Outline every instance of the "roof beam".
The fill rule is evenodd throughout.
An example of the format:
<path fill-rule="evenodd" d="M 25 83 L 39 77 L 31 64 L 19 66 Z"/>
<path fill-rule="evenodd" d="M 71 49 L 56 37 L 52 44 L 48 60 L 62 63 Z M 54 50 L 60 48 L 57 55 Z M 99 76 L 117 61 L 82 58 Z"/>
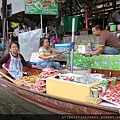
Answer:
<path fill-rule="evenodd" d="M 76 0 L 78 4 L 78 5 L 80 8 L 81 10 L 82 6 L 79 0 Z"/>

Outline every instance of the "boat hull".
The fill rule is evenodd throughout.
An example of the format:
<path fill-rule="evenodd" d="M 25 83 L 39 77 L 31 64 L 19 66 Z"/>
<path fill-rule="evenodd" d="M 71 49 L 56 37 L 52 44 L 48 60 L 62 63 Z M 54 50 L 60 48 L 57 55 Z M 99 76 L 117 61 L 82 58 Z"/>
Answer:
<path fill-rule="evenodd" d="M 60 114 L 117 114 L 119 113 L 119 109 L 115 108 L 105 107 L 97 105 L 86 103 L 74 101 L 64 99 L 55 97 L 53 96 L 48 95 L 45 93 L 39 93 L 17 86 L 2 78 L 0 78 L 0 86 L 5 89 L 22 98 L 38 106 L 46 109 L 53 112 Z"/>
<path fill-rule="evenodd" d="M 46 93 L 39 93 L 28 89 L 20 86 L 18 86 L 9 81 L 4 78 L 0 78 L 0 87 L 1 87 L 20 97 L 27 101 L 32 103 L 40 107 L 55 113 L 62 114 L 69 114 L 73 115 L 78 114 L 108 114 L 106 115 L 115 114 L 119 114 L 119 110 L 118 108 L 108 107 L 103 106 L 99 105 L 92 104 L 85 102 L 80 102 L 66 99 L 54 96 L 47 95 Z M 24 70 L 28 72 L 29 71 L 31 75 L 42 71 L 38 71 L 35 69 L 30 70 L 31 69 L 25 68 Z"/>

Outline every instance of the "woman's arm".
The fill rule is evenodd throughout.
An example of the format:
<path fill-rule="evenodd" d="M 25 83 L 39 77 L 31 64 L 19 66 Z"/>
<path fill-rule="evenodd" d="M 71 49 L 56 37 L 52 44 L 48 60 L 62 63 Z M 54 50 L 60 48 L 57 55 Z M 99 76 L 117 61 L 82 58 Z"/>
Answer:
<path fill-rule="evenodd" d="M 51 51 L 55 53 L 60 53 L 68 51 L 70 49 L 62 50 L 57 50 L 53 48 L 51 48 Z"/>
<path fill-rule="evenodd" d="M 48 55 L 50 56 L 41 55 L 40 58 L 44 59 L 42 60 L 47 60 L 51 58 L 55 58 L 57 56 L 55 55 Z"/>
<path fill-rule="evenodd" d="M 3 64 L 7 62 L 10 58 L 10 53 L 7 53 L 6 55 L 1 58 L 0 59 L 0 69 L 1 69 Z"/>
<path fill-rule="evenodd" d="M 17 36 L 14 32 L 13 35 L 14 37 L 18 37 Z"/>
<path fill-rule="evenodd" d="M 32 68 L 32 65 L 27 62 L 21 54 L 20 53 L 21 62 L 23 65 L 23 66 L 27 67 Z"/>

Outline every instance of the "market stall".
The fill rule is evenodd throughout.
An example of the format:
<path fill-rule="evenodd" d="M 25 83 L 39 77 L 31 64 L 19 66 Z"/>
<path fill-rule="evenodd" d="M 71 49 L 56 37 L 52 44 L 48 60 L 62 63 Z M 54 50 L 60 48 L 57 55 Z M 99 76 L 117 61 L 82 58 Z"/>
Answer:
<path fill-rule="evenodd" d="M 78 54 L 74 53 L 74 57 L 73 66 L 80 68 L 95 68 L 99 69 L 112 70 L 120 70 L 120 62 L 119 57 L 120 57 L 119 53 L 118 55 L 106 55 L 102 54 L 98 56 L 86 57 L 83 55 Z M 69 64 L 69 60 L 67 60 L 67 64 Z"/>
<path fill-rule="evenodd" d="M 119 91 L 120 87 L 119 82 L 116 81 L 116 78 L 106 78 L 104 74 L 92 74 L 78 75 L 70 73 L 66 73 L 61 71 L 56 70 L 52 68 L 45 68 L 42 70 L 24 68 L 25 76 L 18 79 L 17 79 L 14 84 L 9 78 L 9 77 L 4 76 L 0 78 L 0 86 L 6 89 L 20 97 L 30 102 L 31 102 L 40 107 L 45 107 L 43 108 L 60 114 L 98 114 L 107 114 L 105 115 L 112 114 L 116 114 L 116 116 L 119 112 L 120 105 L 119 96 Z M 5 75 L 3 73 L 1 76 Z M 7 81 L 4 77 L 8 79 Z"/>
<path fill-rule="evenodd" d="M 120 107 L 120 97 L 119 99 L 120 86 L 119 81 L 118 83 L 116 77 L 108 78 L 106 78 L 104 74 L 89 74 L 81 75 L 69 73 L 70 74 L 66 73 L 68 74 L 60 74 L 58 78 L 60 79 L 53 78 L 55 77 L 50 77 L 46 78 L 46 92 L 49 96 L 50 95 L 58 97 L 67 99 L 74 100 L 78 102 L 86 102 L 94 104 L 100 104 L 103 100 L 113 104 L 117 106 L 118 107 Z M 53 86 L 54 84 L 54 88 Z"/>

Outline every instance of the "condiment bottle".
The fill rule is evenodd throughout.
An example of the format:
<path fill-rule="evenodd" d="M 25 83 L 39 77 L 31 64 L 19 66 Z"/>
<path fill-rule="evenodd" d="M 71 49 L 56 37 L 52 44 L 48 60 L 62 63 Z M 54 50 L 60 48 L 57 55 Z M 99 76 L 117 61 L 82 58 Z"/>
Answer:
<path fill-rule="evenodd" d="M 105 93 L 108 88 L 108 84 L 107 80 L 103 80 L 102 83 L 103 94 L 104 93 L 104 91 Z"/>

